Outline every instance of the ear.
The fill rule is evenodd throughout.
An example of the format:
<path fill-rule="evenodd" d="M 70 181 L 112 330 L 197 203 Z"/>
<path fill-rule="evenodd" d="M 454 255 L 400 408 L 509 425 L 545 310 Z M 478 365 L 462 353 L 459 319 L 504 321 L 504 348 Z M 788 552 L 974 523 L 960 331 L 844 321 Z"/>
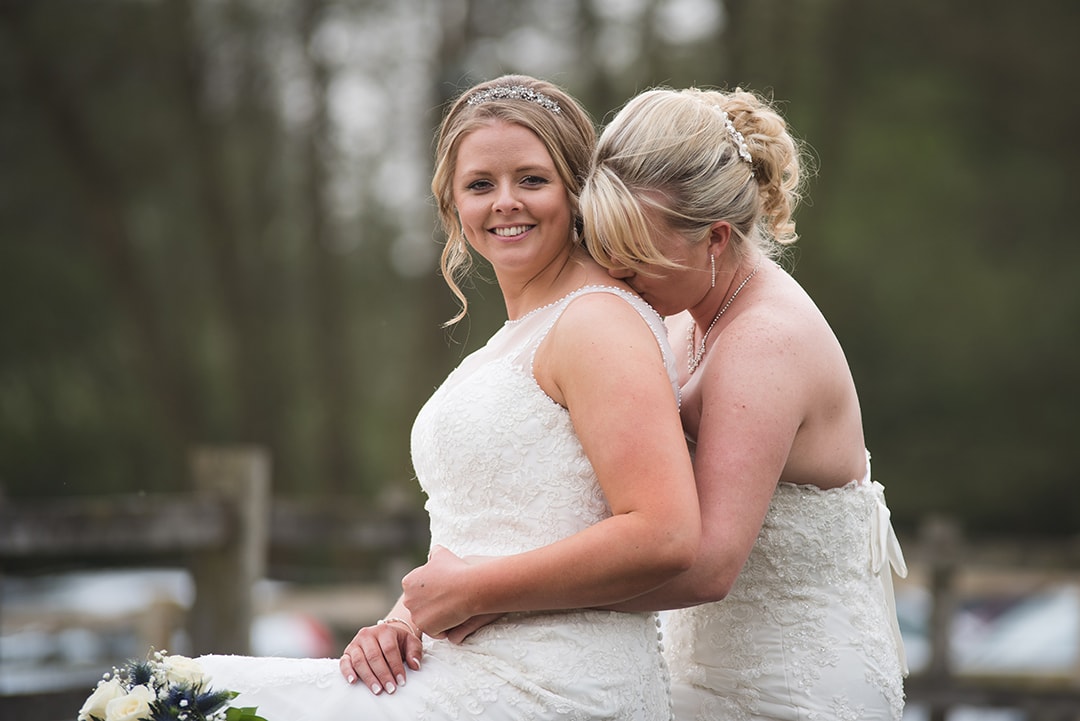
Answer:
<path fill-rule="evenodd" d="M 732 229 L 729 221 L 717 221 L 711 226 L 708 241 L 710 253 L 715 249 L 718 255 L 722 255 L 730 243 Z"/>

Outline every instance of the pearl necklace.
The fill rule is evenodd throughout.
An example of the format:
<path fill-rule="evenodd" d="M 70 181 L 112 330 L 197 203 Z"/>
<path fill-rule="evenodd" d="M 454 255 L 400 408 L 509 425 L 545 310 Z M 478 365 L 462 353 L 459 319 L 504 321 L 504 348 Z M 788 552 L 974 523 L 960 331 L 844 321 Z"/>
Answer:
<path fill-rule="evenodd" d="M 709 335 L 718 321 L 730 306 L 741 291 L 756 273 L 760 265 L 755 267 L 736 289 L 714 318 L 702 337 L 700 348 L 695 351 L 693 340 L 696 324 L 692 321 L 688 330 L 688 369 L 691 374 L 695 372 L 701 361 L 706 351 L 706 342 Z"/>

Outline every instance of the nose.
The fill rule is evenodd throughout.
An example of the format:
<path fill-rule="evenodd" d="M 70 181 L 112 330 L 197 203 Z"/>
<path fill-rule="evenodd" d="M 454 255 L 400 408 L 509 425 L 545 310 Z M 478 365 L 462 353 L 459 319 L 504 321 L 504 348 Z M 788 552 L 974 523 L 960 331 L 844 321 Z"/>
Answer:
<path fill-rule="evenodd" d="M 506 184 L 498 189 L 493 199 L 493 209 L 498 212 L 511 212 L 520 210 L 522 206 L 515 192 L 515 187 L 511 184 Z"/>

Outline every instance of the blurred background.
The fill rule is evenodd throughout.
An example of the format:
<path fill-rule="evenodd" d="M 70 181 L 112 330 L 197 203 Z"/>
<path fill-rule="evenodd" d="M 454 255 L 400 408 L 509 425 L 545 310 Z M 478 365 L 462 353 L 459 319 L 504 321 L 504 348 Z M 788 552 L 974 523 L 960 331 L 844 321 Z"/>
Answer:
<path fill-rule="evenodd" d="M 546 0 L 0 0 L 0 505 L 189 492 L 192 448 L 243 445 L 264 449 L 271 461 L 273 500 L 418 513 L 424 501 L 411 474 L 408 439 L 412 417 L 447 372 L 505 319 L 490 273 L 470 287 L 470 316 L 449 332 L 440 327 L 457 309 L 436 268 L 440 244 L 429 187 L 434 133 L 446 103 L 476 81 L 515 71 L 550 79 L 581 99 L 599 125 L 634 93 L 658 85 L 748 88 L 773 97 L 815 157 L 817 172 L 797 216 L 800 239 L 788 267 L 817 301 L 845 347 L 861 394 L 875 477 L 886 486 L 894 523 L 917 565 L 920 534 L 928 522 L 946 522 L 971 546 L 1034 543 L 1074 550 L 1046 573 L 984 577 L 958 608 L 963 633 L 1038 601 L 1061 664 L 1074 689 L 1080 674 L 1076 552 L 1080 511 L 1074 437 L 1080 427 L 1080 246 L 1076 233 L 1080 5 L 1066 0 Z M 7 556 L 1 581 L 0 695 L 24 692 L 19 669 L 63 656 L 54 638 L 73 629 L 15 613 L 21 603 L 40 609 L 63 588 L 83 588 L 70 560 Z M 354 588 L 342 603 L 357 617 L 357 595 L 388 572 L 371 559 L 328 548 L 270 555 L 266 582 L 275 588 Z M 308 618 L 320 602 L 309 598 L 307 616 L 262 614 L 298 626 L 295 654 L 336 654 L 354 617 Z M 928 613 L 917 567 L 900 603 L 911 648 L 924 648 Z M 145 573 L 137 583 L 163 582 L 161 596 L 184 609 L 193 593 L 187 580 Z M 93 646 L 101 630 L 79 635 L 91 667 L 130 648 Z M 1029 718 L 1008 708 L 980 718 Z M 992 662 L 1021 644 L 1003 641 Z"/>

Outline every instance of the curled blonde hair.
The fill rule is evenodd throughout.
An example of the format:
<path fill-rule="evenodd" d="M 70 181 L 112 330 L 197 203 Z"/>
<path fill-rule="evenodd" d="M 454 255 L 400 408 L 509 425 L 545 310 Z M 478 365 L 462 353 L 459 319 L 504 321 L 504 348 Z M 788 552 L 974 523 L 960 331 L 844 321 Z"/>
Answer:
<path fill-rule="evenodd" d="M 468 274 L 474 263 L 456 212 L 452 185 L 460 143 L 467 134 L 496 120 L 517 124 L 533 132 L 545 146 L 568 193 L 574 227 L 568 230 L 568 243 L 580 242 L 582 224 L 579 199 L 596 141 L 596 129 L 589 115 L 575 99 L 554 84 L 523 75 L 506 75 L 477 85 L 461 95 L 452 103 L 443 120 L 438 135 L 432 191 L 436 200 L 440 221 L 447 238 L 439 263 L 444 279 L 461 304 L 460 311 L 443 326 L 454 325 L 467 314 L 468 302 L 459 285 Z"/>
<path fill-rule="evenodd" d="M 588 247 L 592 256 L 607 267 L 647 265 L 679 267 L 659 250 L 653 240 L 656 234 L 650 216 L 693 242 L 702 242 L 714 222 L 727 221 L 732 225 L 735 251 L 743 257 L 751 255 L 753 246 L 770 258 L 781 255 L 783 247 L 797 240 L 793 212 L 801 197 L 802 150 L 787 128 L 786 122 L 767 100 L 742 89 L 729 92 L 691 88 L 682 90 L 656 89 L 645 91 L 628 102 L 602 132 L 581 200 Z M 742 136 L 752 159 L 749 163 L 740 155 L 737 135 L 725 125 L 724 112 Z"/>

